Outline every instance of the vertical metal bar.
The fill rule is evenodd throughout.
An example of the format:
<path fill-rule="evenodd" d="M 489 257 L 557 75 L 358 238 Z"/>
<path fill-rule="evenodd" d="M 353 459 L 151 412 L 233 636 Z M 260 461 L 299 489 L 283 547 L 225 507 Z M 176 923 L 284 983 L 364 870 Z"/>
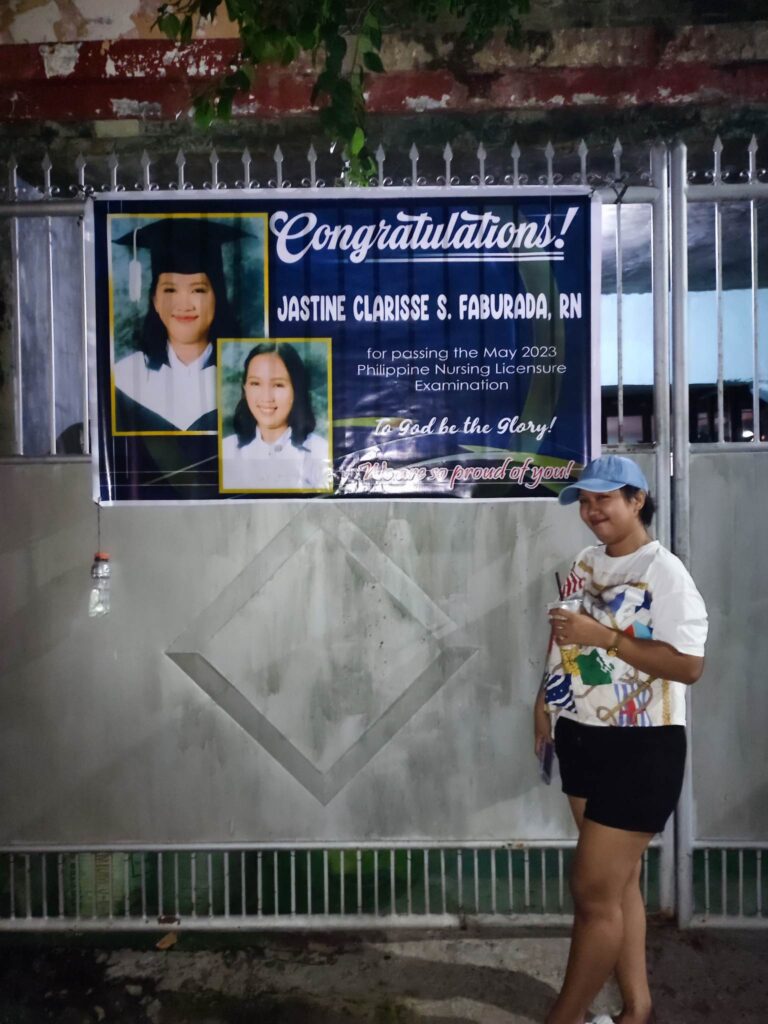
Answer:
<path fill-rule="evenodd" d="M 213 916 L 213 882 L 212 859 L 212 855 L 209 851 L 206 856 L 207 866 L 207 884 L 208 888 L 207 905 L 207 915 L 210 920 Z"/>
<path fill-rule="evenodd" d="M 424 911 L 427 916 L 430 912 L 430 888 L 429 865 L 429 851 L 426 847 L 423 851 L 424 892 Z"/>
<path fill-rule="evenodd" d="M 721 912 L 723 916 L 727 916 L 727 851 L 722 848 L 721 853 Z"/>
<path fill-rule="evenodd" d="M 262 916 L 263 912 L 263 854 L 260 849 L 257 853 L 257 916 Z"/>
<path fill-rule="evenodd" d="M 673 375 L 673 499 L 675 512 L 673 536 L 673 550 L 686 566 L 690 566 L 690 483 L 687 336 L 688 261 L 687 246 L 687 152 L 684 143 L 677 142 L 672 152 L 671 195 L 671 241 L 672 347 Z M 691 755 L 689 751 L 677 816 L 677 880 L 678 924 L 685 928 L 690 922 L 692 915 L 693 788 L 691 770 Z M 686 704 L 690 723 L 690 693 L 686 691 Z M 695 740 L 695 735 L 689 725 L 689 747 Z"/>
<path fill-rule="evenodd" d="M 457 865 L 458 887 L 458 898 L 459 912 L 462 913 L 464 909 L 463 900 L 463 873 L 462 852 L 460 848 L 457 852 Z"/>
<path fill-rule="evenodd" d="M 24 904 L 25 912 L 28 920 L 32 917 L 32 859 L 27 852 L 24 858 Z"/>
<path fill-rule="evenodd" d="M 390 855 L 390 907 L 392 916 L 396 914 L 395 872 L 395 853 L 394 849 L 390 849 L 389 853 Z"/>
<path fill-rule="evenodd" d="M 81 916 L 81 897 L 80 874 L 80 854 L 75 854 L 75 916 L 78 920 Z"/>
<path fill-rule="evenodd" d="M 47 856 L 44 852 L 41 856 L 41 875 L 42 913 L 43 919 L 48 919 L 47 878 Z"/>
<path fill-rule="evenodd" d="M 145 853 L 140 853 L 140 877 L 141 899 L 141 906 L 142 918 L 145 923 L 148 920 L 147 909 L 146 875 Z"/>
<path fill-rule="evenodd" d="M 83 322 L 82 327 L 83 377 L 82 398 L 82 448 L 84 454 L 90 454 L 91 448 L 89 422 L 89 392 L 88 329 L 88 293 L 87 270 L 86 235 L 85 220 L 82 216 L 80 222 L 81 276 L 81 293 Z"/>
<path fill-rule="evenodd" d="M 13 329 L 14 372 L 13 379 L 14 401 L 14 454 L 21 455 L 25 454 L 24 435 L 24 364 L 22 340 L 21 311 L 21 276 L 19 270 L 19 219 L 14 217 L 11 222 L 11 265 L 14 302 Z"/>
<path fill-rule="evenodd" d="M 750 199 L 750 253 L 751 287 L 753 362 L 753 442 L 761 441 L 760 418 L 759 381 L 759 318 L 758 295 L 758 233 L 757 204 L 756 200 Z M 753 160 L 752 152 L 749 159 Z"/>
<path fill-rule="evenodd" d="M 240 873 L 241 895 L 241 915 L 245 917 L 247 910 L 247 885 L 245 859 L 245 851 L 241 849 L 240 856 Z"/>
<path fill-rule="evenodd" d="M 273 889 L 274 911 L 275 916 L 279 915 L 279 897 L 278 874 L 278 852 L 276 849 L 273 853 Z"/>
<path fill-rule="evenodd" d="M 715 291 L 716 313 L 717 369 L 717 441 L 722 443 L 725 439 L 724 388 L 724 347 L 723 324 L 723 262 L 722 239 L 722 210 L 720 202 L 716 200 L 714 207 L 715 259 Z"/>
<path fill-rule="evenodd" d="M 447 899 L 446 878 L 445 849 L 440 849 L 440 868 L 441 890 L 441 900 L 442 912 L 444 915 L 447 911 Z"/>
<path fill-rule="evenodd" d="M 9 856 L 9 885 L 10 907 L 10 919 L 13 920 L 16 918 L 15 905 L 15 856 L 11 853 Z"/>
<path fill-rule="evenodd" d="M 312 855 L 310 850 L 306 850 L 306 867 L 307 883 L 306 887 L 307 905 L 307 912 L 310 916 L 313 912 L 312 907 Z"/>
<path fill-rule="evenodd" d="M 619 445 L 624 444 L 624 420 L 623 325 L 623 250 L 622 227 L 622 205 L 620 199 L 616 204 L 616 223 L 615 246 L 617 341 L 617 438 Z"/>
<path fill-rule="evenodd" d="M 123 886 L 124 890 L 123 911 L 124 920 L 130 918 L 130 854 L 124 852 L 123 857 Z"/>
<path fill-rule="evenodd" d="M 52 218 L 46 217 L 46 229 L 48 286 L 47 294 L 49 325 L 48 378 L 50 391 L 49 398 L 49 413 L 50 417 L 49 430 L 49 447 L 51 455 L 56 453 L 57 428 L 56 419 L 56 362 L 54 296 Z"/>
<path fill-rule="evenodd" d="M 329 874 L 328 853 L 327 849 L 323 849 L 323 896 L 324 914 L 329 915 Z"/>
<path fill-rule="evenodd" d="M 497 881 L 496 849 L 490 849 L 491 867 L 491 910 L 493 914 L 497 914 L 497 891 L 496 893 Z"/>
<path fill-rule="evenodd" d="M 651 176 L 658 193 L 652 204 L 652 292 L 653 314 L 654 384 L 654 436 L 656 445 L 655 472 L 655 486 L 657 506 L 656 536 L 664 546 L 671 547 L 670 459 L 671 449 L 670 420 L 670 379 L 669 268 L 669 189 L 668 154 L 665 144 L 653 146 L 651 153 Z M 674 887 L 674 853 L 671 832 L 667 844 L 666 884 L 665 879 L 665 855 L 662 851 L 662 906 L 672 907 Z"/>
<path fill-rule="evenodd" d="M 113 876 L 113 853 L 107 853 L 108 861 L 107 860 L 108 867 L 108 917 L 110 921 L 114 919 L 113 904 L 114 879 Z"/>
<path fill-rule="evenodd" d="M 197 854 L 193 850 L 190 855 L 190 886 L 192 906 L 191 915 L 193 918 L 197 916 L 197 894 L 196 890 L 197 884 Z"/>
<path fill-rule="evenodd" d="M 157 910 L 158 916 L 162 916 L 164 912 L 164 896 L 163 873 L 163 854 L 160 850 L 157 855 L 157 867 L 158 889 L 158 906 Z"/>
<path fill-rule="evenodd" d="M 758 917 L 762 917 L 763 905 L 762 880 L 762 851 L 758 849 L 756 853 L 756 910 Z"/>
<path fill-rule="evenodd" d="M 357 891 L 357 906 L 356 911 L 359 916 L 362 912 L 362 852 L 358 849 L 356 852 L 356 869 Z"/>
<path fill-rule="evenodd" d="M 379 913 L 379 851 L 374 849 L 374 912 L 377 917 Z"/>
<path fill-rule="evenodd" d="M 541 848 L 540 853 L 541 881 L 541 893 L 542 911 L 546 913 L 547 893 L 546 862 L 546 848 Z"/>
<path fill-rule="evenodd" d="M 58 908 L 58 917 L 65 917 L 64 867 L 62 854 L 57 854 L 57 886 Z"/>
<path fill-rule="evenodd" d="M 512 850 L 508 848 L 507 851 L 507 868 L 508 890 L 509 911 L 512 912 L 514 907 L 513 876 L 513 863 Z"/>
<path fill-rule="evenodd" d="M 296 917 L 296 851 L 291 849 L 290 854 L 290 913 L 292 917 Z"/>
<path fill-rule="evenodd" d="M 475 913 L 479 913 L 479 853 L 476 847 L 473 851 L 473 878 L 474 900 L 474 905 Z"/>
<path fill-rule="evenodd" d="M 742 848 L 738 852 L 738 915 L 743 917 L 744 909 L 744 852 Z"/>
<path fill-rule="evenodd" d="M 406 889 L 407 914 L 410 916 L 412 913 L 412 852 L 410 848 L 406 852 L 406 876 L 407 880 Z"/>
<path fill-rule="evenodd" d="M 710 853 L 709 849 L 704 849 L 704 869 L 705 891 L 705 915 L 709 917 L 710 909 Z"/>
<path fill-rule="evenodd" d="M 343 848 L 340 852 L 339 862 L 340 868 L 340 912 L 343 916 L 345 912 L 345 856 Z"/>
<path fill-rule="evenodd" d="M 527 912 L 530 908 L 530 857 L 528 847 L 524 851 L 524 906 Z"/>
<path fill-rule="evenodd" d="M 558 854 L 558 910 L 562 913 L 564 909 L 564 860 L 562 847 L 557 850 Z"/>
<path fill-rule="evenodd" d="M 181 913 L 180 904 L 180 876 L 179 853 L 175 851 L 174 856 L 173 868 L 174 878 L 174 913 L 177 918 L 179 918 Z"/>

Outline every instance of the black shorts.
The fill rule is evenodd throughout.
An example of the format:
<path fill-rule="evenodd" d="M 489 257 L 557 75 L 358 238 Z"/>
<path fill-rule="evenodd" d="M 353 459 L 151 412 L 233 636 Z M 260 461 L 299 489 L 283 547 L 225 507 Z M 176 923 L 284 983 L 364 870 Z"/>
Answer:
<path fill-rule="evenodd" d="M 585 817 L 600 824 L 629 831 L 655 834 L 662 831 L 678 800 L 682 786 L 686 754 L 686 736 L 684 727 L 679 725 L 642 727 L 590 726 L 559 716 L 555 730 L 555 743 L 564 793 L 570 796 L 586 798 Z"/>

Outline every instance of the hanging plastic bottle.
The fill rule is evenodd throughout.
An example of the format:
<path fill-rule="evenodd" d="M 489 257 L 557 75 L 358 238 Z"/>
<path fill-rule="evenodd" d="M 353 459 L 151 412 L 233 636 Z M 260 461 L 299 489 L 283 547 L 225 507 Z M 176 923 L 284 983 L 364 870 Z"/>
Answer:
<path fill-rule="evenodd" d="M 103 552 L 97 552 L 94 556 L 94 560 L 91 567 L 91 574 L 92 584 L 89 601 L 89 617 L 97 617 L 108 614 L 110 610 L 110 579 L 111 573 L 109 555 Z"/>

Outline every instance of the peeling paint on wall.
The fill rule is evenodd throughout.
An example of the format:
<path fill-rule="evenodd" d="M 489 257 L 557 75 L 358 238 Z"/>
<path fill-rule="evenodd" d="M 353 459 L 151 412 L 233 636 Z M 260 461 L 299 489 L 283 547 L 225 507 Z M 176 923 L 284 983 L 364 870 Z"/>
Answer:
<path fill-rule="evenodd" d="M 414 97 L 406 97 L 404 103 L 405 108 L 414 112 L 422 112 L 428 110 L 441 109 L 445 109 L 448 105 L 450 98 L 450 94 L 444 94 L 438 99 L 425 95 Z"/>
<path fill-rule="evenodd" d="M 55 27 L 61 16 L 61 12 L 57 3 L 52 0 L 47 3 L 41 2 L 24 5 L 21 11 L 11 21 L 8 33 L 10 43 L 31 43 L 54 42 L 58 39 Z"/>
<path fill-rule="evenodd" d="M 59 77 L 66 77 L 72 74 L 77 63 L 80 47 L 79 43 L 72 44 L 42 45 L 39 48 L 43 60 L 46 78 Z"/>
<path fill-rule="evenodd" d="M 133 17 L 139 13 L 140 0 L 123 0 L 118 4 L 105 2 L 105 0 L 72 0 L 75 7 L 86 23 L 84 38 L 95 40 L 107 38 L 115 39 L 136 34 L 136 25 Z"/>
<path fill-rule="evenodd" d="M 144 101 L 140 101 L 128 98 L 114 99 L 109 100 L 114 115 L 121 118 L 156 118 L 163 112 L 160 103 Z"/>

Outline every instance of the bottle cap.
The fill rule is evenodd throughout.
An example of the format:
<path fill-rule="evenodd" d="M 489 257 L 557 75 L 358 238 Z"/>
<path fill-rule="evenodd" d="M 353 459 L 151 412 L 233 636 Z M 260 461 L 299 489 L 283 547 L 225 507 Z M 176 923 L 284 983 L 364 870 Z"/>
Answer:
<path fill-rule="evenodd" d="M 108 553 L 104 552 L 96 552 L 94 556 L 94 561 L 109 561 L 110 557 Z"/>

